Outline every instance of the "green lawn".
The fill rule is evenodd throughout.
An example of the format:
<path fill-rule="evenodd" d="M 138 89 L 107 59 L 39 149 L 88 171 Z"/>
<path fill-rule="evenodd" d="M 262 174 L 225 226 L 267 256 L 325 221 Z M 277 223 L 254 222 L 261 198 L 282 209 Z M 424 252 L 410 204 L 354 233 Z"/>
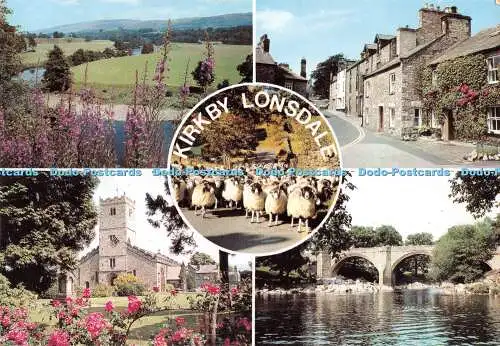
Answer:
<path fill-rule="evenodd" d="M 130 86 L 135 83 L 136 70 L 142 76 L 147 63 L 147 70 L 148 80 L 151 81 L 158 61 L 160 56 L 160 52 L 145 55 L 121 57 L 96 61 L 86 65 L 82 65 L 72 68 L 73 75 L 73 79 L 76 84 L 83 84 L 85 77 L 85 70 L 87 65 L 87 84 L 97 88 L 110 87 L 117 87 L 121 88 Z M 189 60 L 188 75 L 191 84 L 194 84 L 191 77 L 191 73 L 195 68 L 198 62 L 202 57 L 206 46 L 199 44 L 173 43 L 170 58 L 168 76 L 166 83 L 170 86 L 174 86 L 178 87 L 184 83 L 184 75 Z M 215 53 L 216 67 L 215 71 L 216 79 L 214 85 L 227 78 L 231 84 L 238 83 L 242 78 L 237 71 L 236 67 L 244 61 L 246 56 L 251 53 L 251 46 L 226 45 L 215 45 Z"/>
<path fill-rule="evenodd" d="M 22 60 L 24 65 L 28 67 L 33 67 L 43 65 L 47 58 L 48 53 L 54 46 L 56 44 L 62 49 L 66 56 L 73 54 L 76 50 L 81 49 L 97 51 L 102 51 L 106 48 L 113 47 L 113 42 L 106 40 L 97 40 L 86 42 L 82 39 L 73 39 L 69 41 L 65 39 L 57 39 L 43 40 L 38 44 L 35 52 L 22 53 Z"/>
<path fill-rule="evenodd" d="M 199 313 L 188 310 L 189 306 L 187 297 L 191 295 L 195 295 L 195 293 L 179 293 L 176 297 L 174 302 L 175 310 L 161 312 L 142 318 L 135 322 L 131 330 L 129 344 L 140 345 L 149 345 L 152 336 L 159 331 L 168 318 L 173 318 L 177 316 L 183 316 L 186 320 L 187 326 L 195 328 L 197 325 Z M 34 322 L 40 323 L 45 325 L 49 328 L 55 325 L 56 321 L 55 318 L 51 318 L 50 300 L 46 299 L 41 299 L 37 301 L 37 308 L 31 309 L 30 320 Z M 126 309 L 128 302 L 128 297 L 108 297 L 104 298 L 92 298 L 90 302 L 91 306 L 88 312 L 104 312 L 104 306 L 107 301 L 111 300 L 115 308 L 119 311 Z M 159 302 L 163 301 L 162 296 L 159 294 Z M 162 306 L 161 302 L 159 305 Z"/>

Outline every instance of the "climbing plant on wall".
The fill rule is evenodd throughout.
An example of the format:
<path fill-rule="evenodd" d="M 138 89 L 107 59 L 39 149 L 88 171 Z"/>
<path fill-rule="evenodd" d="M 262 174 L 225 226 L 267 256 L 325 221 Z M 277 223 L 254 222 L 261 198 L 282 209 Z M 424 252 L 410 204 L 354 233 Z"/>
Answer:
<path fill-rule="evenodd" d="M 488 107 L 497 104 L 500 94 L 499 85 L 487 85 L 487 67 L 484 55 L 478 54 L 458 58 L 440 63 L 434 71 L 429 67 L 424 68 L 419 75 L 424 108 L 429 111 L 433 110 L 442 124 L 446 116 L 450 111 L 453 116 L 456 137 L 462 139 L 471 139 L 475 140 L 484 138 L 487 134 L 487 122 Z"/>

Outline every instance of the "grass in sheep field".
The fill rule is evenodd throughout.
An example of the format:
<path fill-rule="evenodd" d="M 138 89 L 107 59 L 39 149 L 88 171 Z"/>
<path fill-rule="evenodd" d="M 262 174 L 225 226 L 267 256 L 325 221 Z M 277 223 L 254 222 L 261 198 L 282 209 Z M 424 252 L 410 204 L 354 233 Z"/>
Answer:
<path fill-rule="evenodd" d="M 147 65 L 147 81 L 151 83 L 161 52 L 135 56 L 118 57 L 91 62 L 87 65 L 82 65 L 71 68 L 75 84 L 83 84 L 85 80 L 85 71 L 87 68 L 87 85 L 98 88 L 111 87 L 129 87 L 135 84 L 137 70 L 142 77 Z M 186 67 L 188 71 L 188 83 L 194 85 L 191 73 L 203 57 L 205 46 L 201 44 L 172 43 L 168 66 L 166 84 L 172 87 L 178 87 L 184 84 Z M 216 85 L 226 79 L 232 84 L 238 83 L 242 78 L 237 70 L 237 66 L 243 62 L 248 54 L 252 51 L 251 46 L 237 45 L 215 45 L 215 73 L 216 79 L 212 86 Z"/>
<path fill-rule="evenodd" d="M 142 318 L 133 324 L 131 331 L 131 337 L 128 344 L 139 345 L 149 345 L 153 335 L 159 331 L 168 318 L 174 318 L 178 316 L 183 316 L 186 320 L 187 325 L 191 327 L 196 327 L 199 314 L 189 310 L 189 304 L 187 298 L 190 295 L 195 295 L 195 293 L 180 293 L 176 295 L 174 305 L 176 306 L 176 310 L 161 312 Z M 49 329 L 55 327 L 57 321 L 52 315 L 49 299 L 39 299 L 36 303 L 36 308 L 31 310 L 30 320 L 44 325 Z M 91 306 L 88 312 L 98 312 L 105 313 L 104 306 L 107 302 L 111 300 L 115 308 L 119 311 L 126 310 L 128 303 L 128 297 L 104 297 L 102 298 L 91 298 Z M 160 303 L 163 299 L 160 293 L 159 298 Z"/>
<path fill-rule="evenodd" d="M 54 45 L 58 45 L 63 51 L 66 56 L 73 54 L 76 50 L 80 49 L 98 51 L 103 51 L 107 48 L 113 48 L 113 42 L 108 40 L 96 40 L 87 42 L 83 39 L 79 38 L 62 38 L 60 39 L 41 39 L 34 52 L 27 52 L 22 54 L 22 62 L 27 68 L 39 66 L 43 66 L 47 59 L 49 51 L 53 49 Z"/>

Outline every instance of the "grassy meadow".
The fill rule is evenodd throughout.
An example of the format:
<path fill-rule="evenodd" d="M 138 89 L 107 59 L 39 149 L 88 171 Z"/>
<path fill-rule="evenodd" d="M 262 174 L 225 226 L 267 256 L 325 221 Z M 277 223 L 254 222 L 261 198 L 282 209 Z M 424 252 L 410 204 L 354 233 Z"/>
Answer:
<path fill-rule="evenodd" d="M 152 54 L 122 57 L 101 60 L 78 66 L 72 68 L 74 82 L 78 85 L 85 83 L 85 72 L 87 68 L 87 84 L 97 88 L 108 87 L 116 87 L 120 88 L 132 86 L 135 82 L 136 71 L 142 76 L 147 65 L 147 79 L 151 82 L 158 61 L 161 53 L 157 52 Z M 170 57 L 168 76 L 166 83 L 170 86 L 183 86 L 185 73 L 188 66 L 188 78 L 193 84 L 191 73 L 202 58 L 205 51 L 205 46 L 201 44 L 173 43 Z M 251 47 L 238 45 L 214 45 L 216 66 L 215 70 L 216 80 L 214 85 L 227 78 L 231 84 L 238 83 L 242 78 L 236 69 L 245 59 L 247 55 L 251 53 Z"/>
<path fill-rule="evenodd" d="M 32 67 L 41 66 L 46 62 L 47 58 L 48 52 L 53 49 L 54 45 L 58 45 L 62 49 L 66 56 L 73 54 L 76 50 L 80 49 L 98 51 L 103 51 L 104 49 L 113 47 L 113 42 L 106 40 L 96 40 L 88 42 L 80 38 L 63 38 L 59 39 L 40 39 L 35 51 L 36 52 L 27 52 L 22 54 L 22 62 L 27 67 Z"/>

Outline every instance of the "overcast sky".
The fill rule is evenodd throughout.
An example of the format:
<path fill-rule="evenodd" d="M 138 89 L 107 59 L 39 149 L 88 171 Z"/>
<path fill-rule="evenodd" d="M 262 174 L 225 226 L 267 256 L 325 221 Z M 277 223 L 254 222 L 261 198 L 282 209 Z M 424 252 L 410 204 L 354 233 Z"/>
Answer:
<path fill-rule="evenodd" d="M 352 225 L 369 226 L 392 225 L 402 234 L 403 238 L 410 234 L 420 232 L 431 232 L 436 240 L 452 226 L 460 224 L 470 224 L 475 222 L 474 218 L 466 211 L 465 205 L 453 203 L 448 196 L 450 192 L 449 177 L 362 177 L 354 175 L 351 182 L 358 188 L 349 194 L 351 198 L 348 205 L 348 210 L 352 213 Z M 498 208 L 488 215 L 494 218 L 500 212 Z"/>
<path fill-rule="evenodd" d="M 271 40 L 270 49 L 271 53 L 277 62 L 289 63 L 293 70 L 300 71 L 300 58 L 305 57 L 308 62 L 308 76 L 318 63 L 337 53 L 343 53 L 349 58 L 357 59 L 365 43 L 371 43 L 377 33 L 394 35 L 397 28 L 408 25 L 414 28 L 418 26 L 418 10 L 426 3 L 433 3 L 442 7 L 454 5 L 458 7 L 459 12 L 472 17 L 472 34 L 476 33 L 485 28 L 493 26 L 499 23 L 500 13 L 500 6 L 496 5 L 494 0 L 353 0 L 349 1 L 341 0 L 289 0 L 285 1 L 267 0 L 257 0 L 256 29 L 257 38 L 266 32 Z"/>
<path fill-rule="evenodd" d="M 164 229 L 157 229 L 151 226 L 147 221 L 145 200 L 146 191 L 154 196 L 161 194 L 165 196 L 163 182 L 163 178 L 158 177 L 154 177 L 146 170 L 142 170 L 144 176 L 140 177 L 106 177 L 100 178 L 100 183 L 94 195 L 94 201 L 97 207 L 100 198 L 106 198 L 120 196 L 124 193 L 136 203 L 136 245 L 139 247 L 155 253 L 159 250 L 164 254 L 177 260 L 187 262 L 189 259 L 185 256 L 175 256 L 169 252 L 169 248 L 171 244 Z M 195 237 L 197 244 L 197 251 L 204 252 L 208 254 L 217 261 L 219 248 L 195 232 Z M 252 257 L 243 255 L 229 256 L 229 265 L 237 265 L 240 270 L 249 269 L 248 263 Z M 98 227 L 96 227 L 96 237 L 92 243 L 84 252 L 85 253 L 98 246 Z"/>
<path fill-rule="evenodd" d="M 188 17 L 202 17 L 232 13 L 247 12 L 252 12 L 252 0 L 119 0 L 7 0 L 7 6 L 14 11 L 11 20 L 12 24 L 21 26 L 22 30 L 32 31 L 60 25 L 105 19 L 129 19 L 152 20 L 164 20 Z"/>

